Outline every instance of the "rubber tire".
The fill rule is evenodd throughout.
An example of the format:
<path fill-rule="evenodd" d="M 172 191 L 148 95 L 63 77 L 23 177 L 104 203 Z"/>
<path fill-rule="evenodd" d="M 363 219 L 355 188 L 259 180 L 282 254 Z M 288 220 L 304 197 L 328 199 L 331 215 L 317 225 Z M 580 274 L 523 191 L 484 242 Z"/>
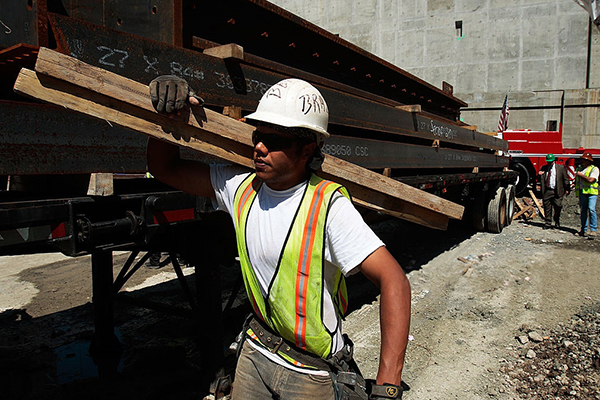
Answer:
<path fill-rule="evenodd" d="M 504 189 L 505 193 L 506 201 L 506 217 L 505 226 L 511 225 L 515 212 L 515 204 L 516 190 L 515 185 L 510 184 Z"/>
<path fill-rule="evenodd" d="M 520 196 L 526 192 L 529 182 L 531 178 L 530 173 L 526 166 L 524 164 L 517 162 L 510 165 L 511 170 L 518 172 L 518 176 L 517 181 L 515 184 L 516 191 L 515 194 L 516 196 Z"/>
<path fill-rule="evenodd" d="M 488 231 L 494 233 L 501 233 L 504 226 L 504 222 L 506 221 L 506 197 L 504 189 L 505 188 L 499 187 L 496 191 L 493 197 L 488 204 L 487 222 Z"/>
<path fill-rule="evenodd" d="M 487 224 L 487 204 L 488 206 L 487 197 L 487 192 L 480 191 L 476 196 L 473 202 L 472 209 L 472 224 L 475 230 L 480 231 L 485 231 Z"/>

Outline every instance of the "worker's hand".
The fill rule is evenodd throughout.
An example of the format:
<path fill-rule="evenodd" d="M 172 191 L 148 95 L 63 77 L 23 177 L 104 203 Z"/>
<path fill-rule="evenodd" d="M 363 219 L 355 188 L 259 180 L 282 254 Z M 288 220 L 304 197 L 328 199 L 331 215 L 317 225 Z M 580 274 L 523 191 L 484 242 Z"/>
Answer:
<path fill-rule="evenodd" d="M 153 106 L 158 112 L 170 114 L 175 113 L 181 110 L 189 104 L 196 105 L 201 105 L 203 101 L 191 91 L 186 80 L 173 75 L 164 75 L 156 78 L 149 84 L 150 95 Z"/>
<path fill-rule="evenodd" d="M 398 386 L 389 384 L 378 385 L 371 381 L 369 389 L 369 400 L 399 399 L 402 399 L 403 390 L 402 386 Z"/>

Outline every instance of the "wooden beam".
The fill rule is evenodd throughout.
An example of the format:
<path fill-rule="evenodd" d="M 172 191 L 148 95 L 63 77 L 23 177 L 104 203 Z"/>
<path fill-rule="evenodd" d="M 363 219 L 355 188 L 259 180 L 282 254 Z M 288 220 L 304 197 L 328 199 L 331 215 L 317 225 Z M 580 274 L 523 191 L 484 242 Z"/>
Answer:
<path fill-rule="evenodd" d="M 251 134 L 254 128 L 210 110 L 199 107 L 193 107 L 177 121 L 155 112 L 150 102 L 147 86 L 95 67 L 90 66 L 75 59 L 47 49 L 40 49 L 36 71 L 49 76 L 39 75 L 23 69 L 15 85 L 15 91 L 27 95 L 127 127 L 149 136 L 249 167 L 253 167 L 252 159 Z M 372 209 L 438 229 L 446 229 L 448 218 L 461 219 L 464 208 L 459 205 L 342 160 L 327 155 L 319 175 L 346 185 L 358 203 Z"/>
<path fill-rule="evenodd" d="M 409 105 L 397 106 L 394 108 L 399 109 L 407 112 L 414 113 L 421 113 L 422 111 L 421 105 L 419 104 L 415 104 L 417 105 Z"/>
<path fill-rule="evenodd" d="M 542 215 L 543 218 L 545 218 L 545 216 L 543 208 L 540 204 L 537 198 L 531 189 L 530 188 L 529 192 L 533 200 L 539 211 L 540 215 Z"/>
<path fill-rule="evenodd" d="M 208 48 L 203 51 L 204 54 L 215 57 L 223 59 L 236 59 L 242 61 L 244 60 L 244 51 L 242 46 L 235 44 L 234 43 Z"/>

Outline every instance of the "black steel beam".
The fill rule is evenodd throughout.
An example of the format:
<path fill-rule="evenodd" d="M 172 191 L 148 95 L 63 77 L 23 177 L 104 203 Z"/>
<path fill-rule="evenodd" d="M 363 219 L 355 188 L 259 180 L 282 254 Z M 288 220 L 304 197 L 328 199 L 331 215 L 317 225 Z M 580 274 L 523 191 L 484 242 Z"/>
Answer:
<path fill-rule="evenodd" d="M 205 55 L 201 53 L 171 46 L 89 24 L 66 17 L 50 14 L 50 21 L 57 38 L 60 51 L 92 65 L 100 67 L 146 84 L 159 75 L 168 74 L 178 75 L 188 80 L 192 86 L 201 92 L 208 105 L 223 106 L 237 105 L 248 111 L 253 111 L 264 92 L 272 85 L 287 76 L 234 61 L 226 61 Z M 476 152 L 479 148 L 507 150 L 507 143 L 497 139 L 459 126 L 449 121 L 439 120 L 399 110 L 387 105 L 372 101 L 315 83 L 327 101 L 330 109 L 330 124 L 401 135 L 421 139 L 438 140 L 458 145 L 473 147 Z"/>
<path fill-rule="evenodd" d="M 63 174 L 77 174 L 97 172 L 146 172 L 146 157 L 145 153 L 146 139 L 141 135 L 129 130 L 58 107 L 24 102 L 0 102 L 0 175 Z"/>
<path fill-rule="evenodd" d="M 509 165 L 509 158 L 489 153 L 468 151 L 400 143 L 395 142 L 346 137 L 342 136 L 332 136 L 324 143 L 323 152 L 369 169 L 391 168 L 414 169 L 471 169 L 475 167 L 484 168 L 501 168 Z"/>

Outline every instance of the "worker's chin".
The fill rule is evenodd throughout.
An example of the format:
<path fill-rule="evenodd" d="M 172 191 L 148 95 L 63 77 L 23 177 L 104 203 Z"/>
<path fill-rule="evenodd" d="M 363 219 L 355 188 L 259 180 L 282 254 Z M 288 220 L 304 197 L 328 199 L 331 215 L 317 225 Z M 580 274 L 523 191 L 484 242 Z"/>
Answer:
<path fill-rule="evenodd" d="M 256 168 L 256 174 L 257 178 L 261 180 L 266 182 L 270 180 L 272 178 L 273 174 L 269 169 L 265 168 Z"/>

